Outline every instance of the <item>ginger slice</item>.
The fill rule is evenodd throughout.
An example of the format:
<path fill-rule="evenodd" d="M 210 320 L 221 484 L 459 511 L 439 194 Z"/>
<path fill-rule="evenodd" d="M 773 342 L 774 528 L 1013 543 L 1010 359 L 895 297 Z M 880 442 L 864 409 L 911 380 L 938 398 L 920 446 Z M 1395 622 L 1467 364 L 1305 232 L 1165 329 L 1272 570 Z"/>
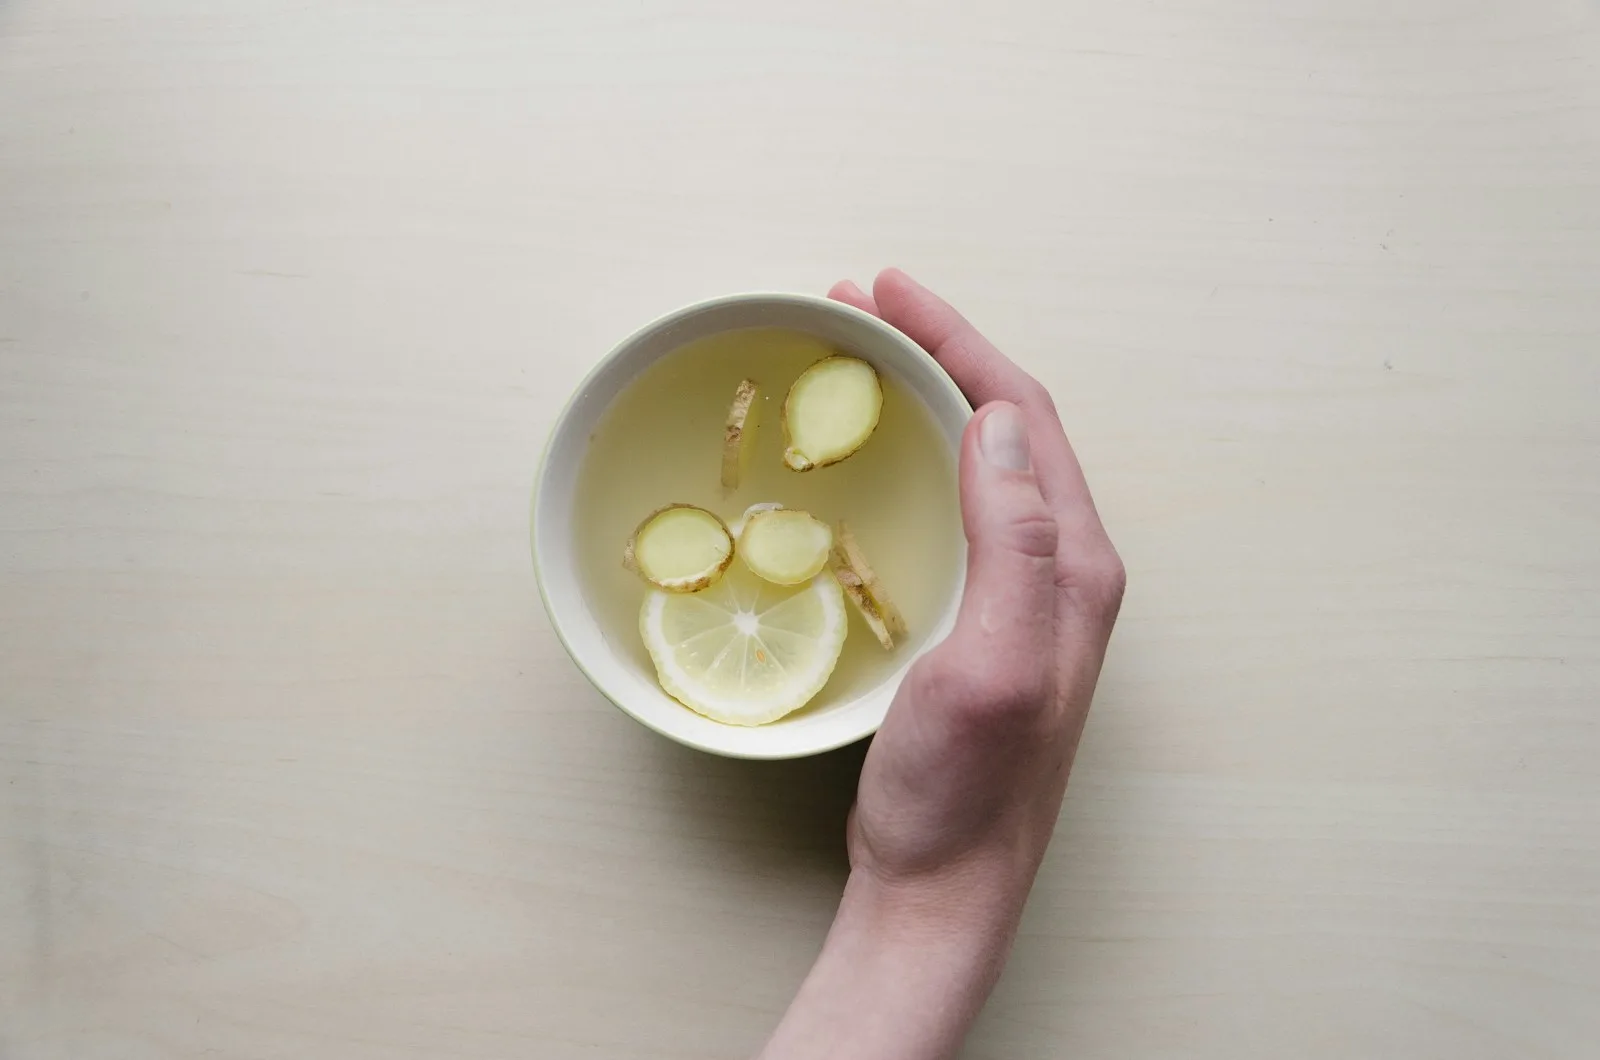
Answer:
<path fill-rule="evenodd" d="M 704 589 L 718 581 L 733 559 L 734 541 L 726 525 L 713 513 L 692 505 L 674 504 L 657 510 L 642 522 L 628 542 L 622 564 L 656 587 L 671 592 L 691 593 Z"/>
<path fill-rule="evenodd" d="M 792 470 L 807 471 L 842 461 L 862 448 L 878 424 L 883 398 L 878 372 L 869 364 L 855 357 L 836 355 L 825 358 L 807 368 L 790 388 L 784 405 L 783 418 L 786 441 L 784 461 Z"/>
<path fill-rule="evenodd" d="M 793 509 L 773 508 L 750 513 L 743 521 L 738 550 L 739 556 L 753 573 L 771 583 L 787 586 L 801 584 L 816 576 L 828 563 L 833 543 L 833 533 L 829 526 L 806 512 Z"/>
<path fill-rule="evenodd" d="M 759 417 L 759 386 L 754 380 L 744 379 L 737 387 L 726 421 L 722 451 L 721 484 L 728 489 L 737 489 L 754 447 L 754 437 Z"/>
<path fill-rule="evenodd" d="M 840 521 L 835 534 L 832 555 L 834 573 L 844 591 L 860 612 L 874 634 L 886 650 L 892 650 L 897 637 L 906 635 L 908 628 L 903 615 L 890 597 L 883 583 L 866 559 L 857 541 L 845 522 Z"/>
<path fill-rule="evenodd" d="M 778 502 L 760 502 L 749 506 L 740 517 L 729 525 L 730 532 L 736 543 L 741 539 L 743 531 L 751 517 L 760 512 L 782 509 L 783 505 Z"/>

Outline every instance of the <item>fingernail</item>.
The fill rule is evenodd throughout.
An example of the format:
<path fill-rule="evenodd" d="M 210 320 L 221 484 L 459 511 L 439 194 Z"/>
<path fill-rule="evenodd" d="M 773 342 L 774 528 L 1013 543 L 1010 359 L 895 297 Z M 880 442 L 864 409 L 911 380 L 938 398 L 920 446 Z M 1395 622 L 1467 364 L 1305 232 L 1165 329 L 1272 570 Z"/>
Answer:
<path fill-rule="evenodd" d="M 981 425 L 979 441 L 982 455 L 991 465 L 1010 470 L 1025 471 L 1031 468 L 1029 439 L 1025 420 L 1019 407 L 1007 403 L 1001 403 L 987 414 Z"/>
<path fill-rule="evenodd" d="M 839 285 L 850 293 L 861 298 L 867 297 L 864 291 L 852 280 L 846 279 Z"/>

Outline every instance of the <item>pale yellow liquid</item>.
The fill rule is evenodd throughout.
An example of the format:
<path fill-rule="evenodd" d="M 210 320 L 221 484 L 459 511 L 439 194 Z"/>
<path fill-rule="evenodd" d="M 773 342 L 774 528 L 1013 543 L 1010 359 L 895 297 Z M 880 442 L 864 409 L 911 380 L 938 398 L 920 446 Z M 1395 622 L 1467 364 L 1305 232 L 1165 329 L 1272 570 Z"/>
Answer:
<path fill-rule="evenodd" d="M 687 503 L 706 508 L 732 524 L 750 504 L 772 501 L 808 511 L 831 525 L 847 520 L 864 552 L 906 618 L 911 632 L 890 652 L 884 650 L 854 608 L 842 657 L 827 685 L 805 710 L 817 711 L 869 691 L 921 649 L 932 626 L 957 589 L 956 572 L 963 543 L 954 456 L 927 409 L 894 379 L 884 375 L 884 400 L 879 426 L 863 448 L 840 464 L 801 473 L 783 465 L 782 404 L 790 386 L 807 366 L 839 351 L 810 335 L 778 329 L 753 329 L 722 334 L 688 344 L 651 365 L 615 399 L 592 436 L 579 476 L 576 502 L 581 578 L 590 608 L 617 651 L 653 678 L 655 670 L 638 632 L 638 615 L 648 587 L 620 564 L 626 542 L 642 519 L 664 504 Z M 748 377 L 760 385 L 757 434 L 739 489 L 730 492 L 720 485 L 722 442 L 727 413 L 739 382 Z"/>

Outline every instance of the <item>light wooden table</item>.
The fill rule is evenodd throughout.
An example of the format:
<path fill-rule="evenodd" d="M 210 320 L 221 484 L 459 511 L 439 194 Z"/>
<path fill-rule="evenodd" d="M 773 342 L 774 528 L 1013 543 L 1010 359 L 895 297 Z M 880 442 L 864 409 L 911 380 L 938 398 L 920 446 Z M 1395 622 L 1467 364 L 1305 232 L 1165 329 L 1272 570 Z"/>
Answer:
<path fill-rule="evenodd" d="M 720 761 L 665 744 L 605 705 L 568 663 L 541 614 L 528 562 L 526 501 L 541 439 L 566 393 L 609 344 L 649 317 L 700 296 L 748 288 L 814 289 L 900 263 L 947 294 L 1056 391 L 1131 574 L 1131 592 L 1058 834 L 1009 970 L 966 1054 L 972 1058 L 1592 1059 L 1600 1031 L 1600 5 L 1582 0 L 1023 0 L 991 6 L 705 1 L 292 3 L 285 0 L 0 0 L 0 1058 L 27 1059 L 743 1058 L 760 1042 L 814 955 L 843 877 L 839 834 L 860 751 L 779 766 Z"/>

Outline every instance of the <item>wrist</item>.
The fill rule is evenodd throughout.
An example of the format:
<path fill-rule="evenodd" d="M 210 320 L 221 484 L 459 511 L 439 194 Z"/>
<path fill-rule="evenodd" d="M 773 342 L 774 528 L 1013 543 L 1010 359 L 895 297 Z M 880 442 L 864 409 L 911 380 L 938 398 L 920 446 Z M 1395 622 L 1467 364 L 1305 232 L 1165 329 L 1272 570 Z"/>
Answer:
<path fill-rule="evenodd" d="M 870 869 L 856 868 L 848 878 L 834 928 L 856 935 L 875 948 L 930 956 L 941 955 L 967 968 L 1001 964 L 1008 955 L 1027 890 L 1013 885 L 1002 874 L 974 869 L 968 871 L 954 870 L 934 876 L 887 877 Z"/>
<path fill-rule="evenodd" d="M 813 1057 L 835 1060 L 944 1060 L 955 1053 L 998 978 L 1014 934 L 1021 903 L 1007 889 L 975 887 L 973 881 L 956 879 L 887 881 L 859 869 L 850 876 L 838 912 L 818 960 L 762 1055 L 763 1060 L 808 1060 Z"/>

